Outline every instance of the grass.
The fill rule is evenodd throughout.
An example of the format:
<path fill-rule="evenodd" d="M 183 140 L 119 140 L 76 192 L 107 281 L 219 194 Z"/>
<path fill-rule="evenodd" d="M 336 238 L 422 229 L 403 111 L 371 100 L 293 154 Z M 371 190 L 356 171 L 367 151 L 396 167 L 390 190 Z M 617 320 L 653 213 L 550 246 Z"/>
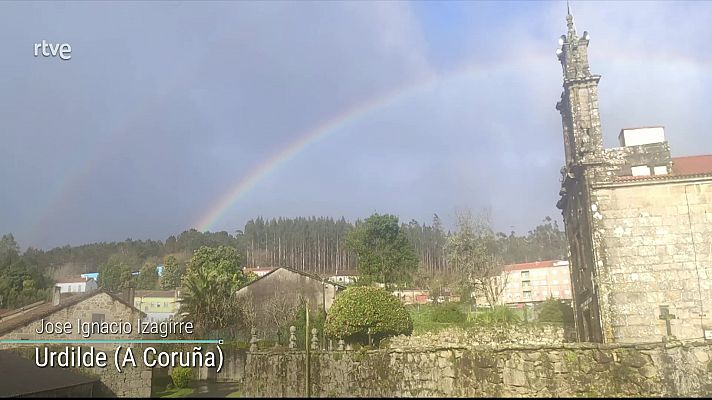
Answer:
<path fill-rule="evenodd" d="M 446 328 L 458 327 L 466 329 L 475 325 L 474 322 L 465 320 L 461 322 L 445 323 L 433 322 L 432 317 L 433 305 L 421 305 L 419 306 L 412 306 L 408 308 L 413 322 L 413 334 L 416 335 L 422 334 L 426 332 L 431 332 L 435 333 Z M 467 305 L 463 305 L 465 309 L 462 311 L 467 311 Z"/>
<path fill-rule="evenodd" d="M 187 397 L 194 393 L 194 388 L 174 388 L 172 389 L 168 389 L 162 392 L 157 393 L 155 397 L 166 398 L 176 398 Z"/>
<path fill-rule="evenodd" d="M 432 316 L 433 308 L 437 306 L 429 305 L 411 306 L 408 307 L 413 323 L 413 335 L 419 335 L 427 332 L 436 333 L 444 329 L 451 328 L 460 328 L 464 330 L 468 330 L 476 326 L 486 325 L 490 325 L 503 316 L 497 318 L 501 311 L 483 310 L 472 312 L 468 304 L 458 304 L 458 308 L 467 315 L 466 321 L 445 323 L 434 322 Z M 507 313 L 522 321 L 524 318 L 523 310 L 515 309 L 510 309 Z"/>
<path fill-rule="evenodd" d="M 237 398 L 241 397 L 241 394 L 239 390 L 228 394 L 226 397 L 227 398 Z"/>

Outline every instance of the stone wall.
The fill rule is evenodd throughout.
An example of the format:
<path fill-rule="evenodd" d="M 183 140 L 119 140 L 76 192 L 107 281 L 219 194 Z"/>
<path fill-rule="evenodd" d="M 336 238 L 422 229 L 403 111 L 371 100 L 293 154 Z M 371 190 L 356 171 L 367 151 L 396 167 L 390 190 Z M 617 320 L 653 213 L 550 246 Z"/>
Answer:
<path fill-rule="evenodd" d="M 666 322 L 660 319 L 661 306 L 667 306 L 674 318 L 670 320 L 672 334 L 680 339 L 702 338 L 705 330 L 712 332 L 712 228 L 712 182 L 671 182 L 651 180 L 647 182 L 594 186 L 591 207 L 593 219 L 594 246 L 598 252 L 602 263 L 597 278 L 602 324 L 607 341 L 622 342 L 636 342 L 657 341 L 666 335 Z"/>
<path fill-rule="evenodd" d="M 421 335 L 406 336 L 402 335 L 387 340 L 389 348 L 428 348 L 469 347 L 483 345 L 521 344 L 540 345 L 552 345 L 576 341 L 576 335 L 572 328 L 567 328 L 563 326 L 540 324 L 510 324 L 508 325 L 484 326 L 475 326 L 465 330 L 457 328 L 445 329 L 435 333 L 428 332 Z"/>
<path fill-rule="evenodd" d="M 362 397 L 437 396 L 451 397 L 552 396 L 712 396 L 712 344 L 671 342 L 642 345 L 570 344 L 551 346 L 489 346 L 419 350 L 389 350 L 312 352 L 311 396 Z M 246 355 L 244 395 L 258 397 L 305 396 L 306 356 L 303 351 L 285 352 L 254 352 Z"/>

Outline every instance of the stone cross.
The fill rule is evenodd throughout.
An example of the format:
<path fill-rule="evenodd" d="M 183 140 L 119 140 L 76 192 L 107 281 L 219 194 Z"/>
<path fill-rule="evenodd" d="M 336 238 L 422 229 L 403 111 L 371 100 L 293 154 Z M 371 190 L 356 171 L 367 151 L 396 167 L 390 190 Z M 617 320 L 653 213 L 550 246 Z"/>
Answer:
<path fill-rule="evenodd" d="M 258 344 L 257 334 L 257 330 L 254 328 L 252 328 L 251 331 L 250 348 L 250 352 L 256 352 L 258 349 L 257 342 Z"/>
<path fill-rule="evenodd" d="M 660 314 L 659 318 L 660 320 L 664 320 L 666 325 L 667 336 L 672 336 L 670 320 L 676 318 L 675 314 L 670 314 L 669 312 L 669 308 L 666 306 L 661 306 L 660 309 Z"/>
<path fill-rule="evenodd" d="M 296 336 L 295 331 L 296 333 L 296 327 L 294 326 L 290 326 L 289 348 L 292 349 L 296 349 L 297 344 L 296 341 Z"/>
<path fill-rule="evenodd" d="M 312 332 L 311 345 L 311 349 L 314 350 L 318 350 L 319 346 L 318 343 L 318 339 L 319 341 L 317 334 L 318 334 L 318 330 L 315 328 L 313 328 L 311 332 Z"/>

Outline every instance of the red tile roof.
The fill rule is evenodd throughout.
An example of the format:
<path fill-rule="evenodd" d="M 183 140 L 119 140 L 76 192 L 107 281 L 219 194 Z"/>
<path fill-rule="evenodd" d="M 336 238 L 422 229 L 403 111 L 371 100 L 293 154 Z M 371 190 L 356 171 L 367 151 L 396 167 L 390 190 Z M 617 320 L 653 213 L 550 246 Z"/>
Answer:
<path fill-rule="evenodd" d="M 546 261 L 541 261 L 522 263 L 507 265 L 504 268 L 505 271 L 524 270 L 542 268 L 546 268 L 555 266 L 555 263 L 562 262 L 561 260 L 548 260 Z"/>
<path fill-rule="evenodd" d="M 712 155 L 700 155 L 696 156 L 678 157 L 673 157 L 673 173 L 676 175 L 688 175 L 712 173 Z"/>

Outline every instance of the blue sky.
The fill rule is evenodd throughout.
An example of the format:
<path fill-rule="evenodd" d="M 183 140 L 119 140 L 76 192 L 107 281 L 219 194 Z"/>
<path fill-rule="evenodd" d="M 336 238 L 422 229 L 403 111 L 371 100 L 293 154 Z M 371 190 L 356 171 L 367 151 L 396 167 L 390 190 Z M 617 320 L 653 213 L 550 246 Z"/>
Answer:
<path fill-rule="evenodd" d="M 235 185 L 301 135 L 352 109 L 363 110 L 265 175 L 217 220 L 212 230 L 240 230 L 249 218 L 320 215 L 356 219 L 377 212 L 397 214 L 402 220 L 429 221 L 436 212 L 450 225 L 458 208 L 491 209 L 496 230 L 526 232 L 548 215 L 560 219 L 556 205 L 563 154 L 560 118 L 554 107 L 561 90 L 561 70 L 554 53 L 559 35 L 565 32 L 566 2 L 100 2 L 0 2 L 0 144 L 0 233 L 12 232 L 23 247 L 42 247 L 126 239 L 162 239 L 192 227 Z M 712 153 L 710 98 L 712 91 L 711 2 L 575 2 L 572 7 L 578 32 L 589 31 L 591 71 L 602 75 L 599 97 L 606 146 L 614 146 L 620 128 L 663 124 L 675 156 Z M 72 44 L 71 61 L 32 56 L 33 44 L 42 40 Z M 388 92 L 397 94 L 385 102 L 374 102 Z"/>

